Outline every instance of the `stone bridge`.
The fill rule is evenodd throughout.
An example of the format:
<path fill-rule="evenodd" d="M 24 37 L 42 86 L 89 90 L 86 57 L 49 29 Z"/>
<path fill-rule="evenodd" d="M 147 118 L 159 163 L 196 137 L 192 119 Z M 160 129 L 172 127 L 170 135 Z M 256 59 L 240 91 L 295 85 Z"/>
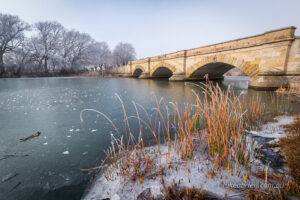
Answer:
<path fill-rule="evenodd" d="M 262 34 L 211 45 L 185 50 L 175 52 L 153 57 L 146 58 L 129 62 L 127 65 L 112 69 L 110 73 L 125 77 L 152 78 L 168 78 L 173 81 L 188 80 L 200 80 L 204 78 L 205 74 L 208 74 L 209 79 L 217 79 L 222 78 L 224 73 L 235 67 L 241 70 L 250 77 L 249 87 L 260 88 L 276 88 L 281 86 L 286 87 L 293 83 L 300 83 L 300 37 L 294 35 L 296 27 L 288 27 L 266 32 Z"/>

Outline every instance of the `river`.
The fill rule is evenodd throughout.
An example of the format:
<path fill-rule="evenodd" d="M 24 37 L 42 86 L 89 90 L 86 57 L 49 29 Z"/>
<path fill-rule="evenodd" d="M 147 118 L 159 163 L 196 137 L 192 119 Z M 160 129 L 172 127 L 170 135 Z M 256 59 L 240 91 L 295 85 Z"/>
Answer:
<path fill-rule="evenodd" d="M 123 121 L 123 115 L 121 105 L 115 93 L 119 95 L 123 101 L 129 115 L 134 114 L 134 108 L 132 100 L 144 106 L 147 111 L 151 112 L 151 108 L 155 106 L 154 95 L 159 99 L 163 97 L 166 103 L 173 102 L 180 104 L 193 102 L 194 96 L 192 90 L 200 90 L 195 85 L 178 82 L 170 82 L 166 80 L 145 80 L 126 78 L 21 78 L 17 79 L 0 79 L 0 192 L 0 199 L 12 200 L 19 199 L 25 200 L 40 199 L 80 199 L 92 175 L 92 172 L 81 172 L 80 169 L 97 166 L 104 157 L 104 150 L 110 146 L 110 133 L 114 128 L 100 115 L 93 112 L 84 112 L 84 122 L 80 122 L 80 110 L 87 108 L 97 109 L 105 114 L 121 129 Z M 259 95 L 268 106 L 271 92 L 248 89 L 239 83 L 235 93 L 245 95 L 249 98 Z M 40 136 L 21 142 L 20 139 L 30 136 L 38 131 L 42 132 Z M 299 106 L 291 104 L 292 111 L 300 113 Z M 219 82 L 222 88 L 226 89 L 229 81 Z M 13 175 L 8 181 L 4 179 Z M 245 82 L 245 79 L 239 81 Z"/>

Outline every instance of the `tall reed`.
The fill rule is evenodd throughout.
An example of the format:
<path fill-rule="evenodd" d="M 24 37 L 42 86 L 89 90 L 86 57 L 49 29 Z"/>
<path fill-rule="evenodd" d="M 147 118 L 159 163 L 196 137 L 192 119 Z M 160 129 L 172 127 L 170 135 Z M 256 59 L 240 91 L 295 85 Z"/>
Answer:
<path fill-rule="evenodd" d="M 118 137 L 111 135 L 112 146 L 106 151 L 106 158 L 98 168 L 105 168 L 108 179 L 111 174 L 109 171 L 108 164 L 118 170 L 118 175 L 128 178 L 132 180 L 141 179 L 150 174 L 159 174 L 161 171 L 159 160 L 155 159 L 157 157 L 161 158 L 161 144 L 168 146 L 167 160 L 170 153 L 177 153 L 184 163 L 191 160 L 196 154 L 213 162 L 215 172 L 220 169 L 228 168 L 228 172 L 233 169 L 237 170 L 238 166 L 248 167 L 250 160 L 251 149 L 249 149 L 249 142 L 244 131 L 248 127 L 247 123 L 257 120 L 263 112 L 263 107 L 261 101 L 254 101 L 250 110 L 244 106 L 240 96 L 236 95 L 232 90 L 222 91 L 219 86 L 207 81 L 206 84 L 197 85 L 199 90 L 193 91 L 195 95 L 195 103 L 180 107 L 175 103 L 166 104 L 162 99 L 158 100 L 155 96 L 156 107 L 151 110 L 152 115 L 140 104 L 133 102 L 136 113 L 134 116 L 127 116 L 124 104 L 120 97 L 117 95 L 122 107 L 124 119 L 124 130 L 121 134 L 111 120 L 109 120 L 118 134 Z M 157 145 L 157 148 L 152 151 L 145 149 L 145 143 L 144 139 L 146 135 L 154 139 L 152 145 Z M 134 134 L 130 126 L 129 120 L 137 120 L 138 124 L 138 134 Z M 108 117 L 102 113 L 91 109 L 86 110 L 100 113 L 107 119 Z M 141 118 L 142 115 L 146 116 L 146 119 Z M 172 146 L 175 152 L 171 152 Z"/>

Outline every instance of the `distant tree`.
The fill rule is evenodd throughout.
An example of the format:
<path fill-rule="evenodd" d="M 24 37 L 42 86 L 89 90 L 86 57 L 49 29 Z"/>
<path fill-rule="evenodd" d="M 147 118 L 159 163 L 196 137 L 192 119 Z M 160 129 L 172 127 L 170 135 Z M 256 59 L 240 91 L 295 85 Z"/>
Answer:
<path fill-rule="evenodd" d="M 103 66 L 108 66 L 112 64 L 112 54 L 106 42 L 94 42 L 90 47 L 90 54 L 89 54 L 91 61 L 94 65 Z"/>
<path fill-rule="evenodd" d="M 68 30 L 59 23 L 54 21 L 39 22 L 33 25 L 33 30 L 30 34 L 30 37 L 25 37 L 25 31 L 31 30 L 29 25 L 21 20 L 16 16 L 0 14 L 0 75 L 6 72 L 12 75 L 32 74 L 47 73 L 75 73 L 81 70 L 86 69 L 91 66 L 98 69 L 103 66 L 119 66 L 127 64 L 128 61 L 135 59 L 135 51 L 131 44 L 125 43 L 119 43 L 112 53 L 106 42 L 97 42 L 88 34 L 79 32 L 74 30 Z"/>
<path fill-rule="evenodd" d="M 25 31 L 30 29 L 30 26 L 26 23 L 19 19 L 19 17 L 11 15 L 5 14 L 1 14 L 0 12 L 0 75 L 4 73 L 5 72 L 4 63 L 4 54 L 8 53 L 13 51 L 21 46 L 23 42 L 25 37 L 24 34 Z"/>
<path fill-rule="evenodd" d="M 72 70 L 73 71 L 78 71 L 79 67 L 83 65 L 87 65 L 91 63 L 90 57 L 89 55 L 91 46 L 94 42 L 94 41 L 91 37 L 91 36 L 85 33 L 81 33 L 77 31 L 69 31 L 65 36 L 63 40 L 63 46 L 62 51 L 63 49 L 62 57 L 64 62 L 64 66 Z"/>
<path fill-rule="evenodd" d="M 120 66 L 125 65 L 130 61 L 135 59 L 135 55 L 136 55 L 134 47 L 131 44 L 127 43 L 120 43 L 114 48 L 113 53 L 113 62 L 115 66 Z"/>
<path fill-rule="evenodd" d="M 4 56 L 4 60 L 7 66 L 6 67 L 6 68 L 10 68 L 16 75 L 20 75 L 24 73 L 27 67 L 29 67 L 30 64 L 31 66 L 31 59 L 30 54 L 31 56 L 30 47 L 28 43 L 28 39 L 25 39 L 25 40 L 20 47 L 17 48 L 13 51 L 9 52 Z"/>
<path fill-rule="evenodd" d="M 50 67 L 49 66 L 49 61 L 50 59 L 55 59 L 60 49 L 61 45 L 62 35 L 65 30 L 65 29 L 60 23 L 56 22 L 47 21 L 45 22 L 39 22 L 35 24 L 35 26 L 36 36 L 32 38 L 32 44 L 34 53 L 33 53 L 35 58 L 38 62 L 39 67 L 42 68 L 45 73 L 48 73 Z M 53 64 L 53 60 L 52 61 Z"/>

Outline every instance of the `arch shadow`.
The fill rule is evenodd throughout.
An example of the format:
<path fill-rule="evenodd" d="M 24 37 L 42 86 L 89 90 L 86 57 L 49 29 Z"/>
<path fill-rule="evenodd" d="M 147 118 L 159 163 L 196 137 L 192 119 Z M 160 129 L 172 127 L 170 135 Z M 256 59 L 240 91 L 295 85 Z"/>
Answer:
<path fill-rule="evenodd" d="M 161 67 L 157 67 L 153 72 L 151 76 L 151 78 L 170 78 L 173 74 L 173 73 L 168 67 L 160 66 Z"/>
<path fill-rule="evenodd" d="M 142 74 L 143 70 L 139 68 L 136 68 L 134 71 L 132 76 L 134 77 L 138 77 Z"/>
<path fill-rule="evenodd" d="M 190 74 L 189 79 L 194 80 L 200 80 L 205 79 L 205 75 L 207 74 L 209 79 L 213 80 L 214 79 L 222 79 L 224 74 L 235 67 L 235 66 L 226 63 L 220 62 L 216 62 L 214 63 L 210 63 L 206 64 L 203 66 L 198 67 L 195 71 Z"/>

